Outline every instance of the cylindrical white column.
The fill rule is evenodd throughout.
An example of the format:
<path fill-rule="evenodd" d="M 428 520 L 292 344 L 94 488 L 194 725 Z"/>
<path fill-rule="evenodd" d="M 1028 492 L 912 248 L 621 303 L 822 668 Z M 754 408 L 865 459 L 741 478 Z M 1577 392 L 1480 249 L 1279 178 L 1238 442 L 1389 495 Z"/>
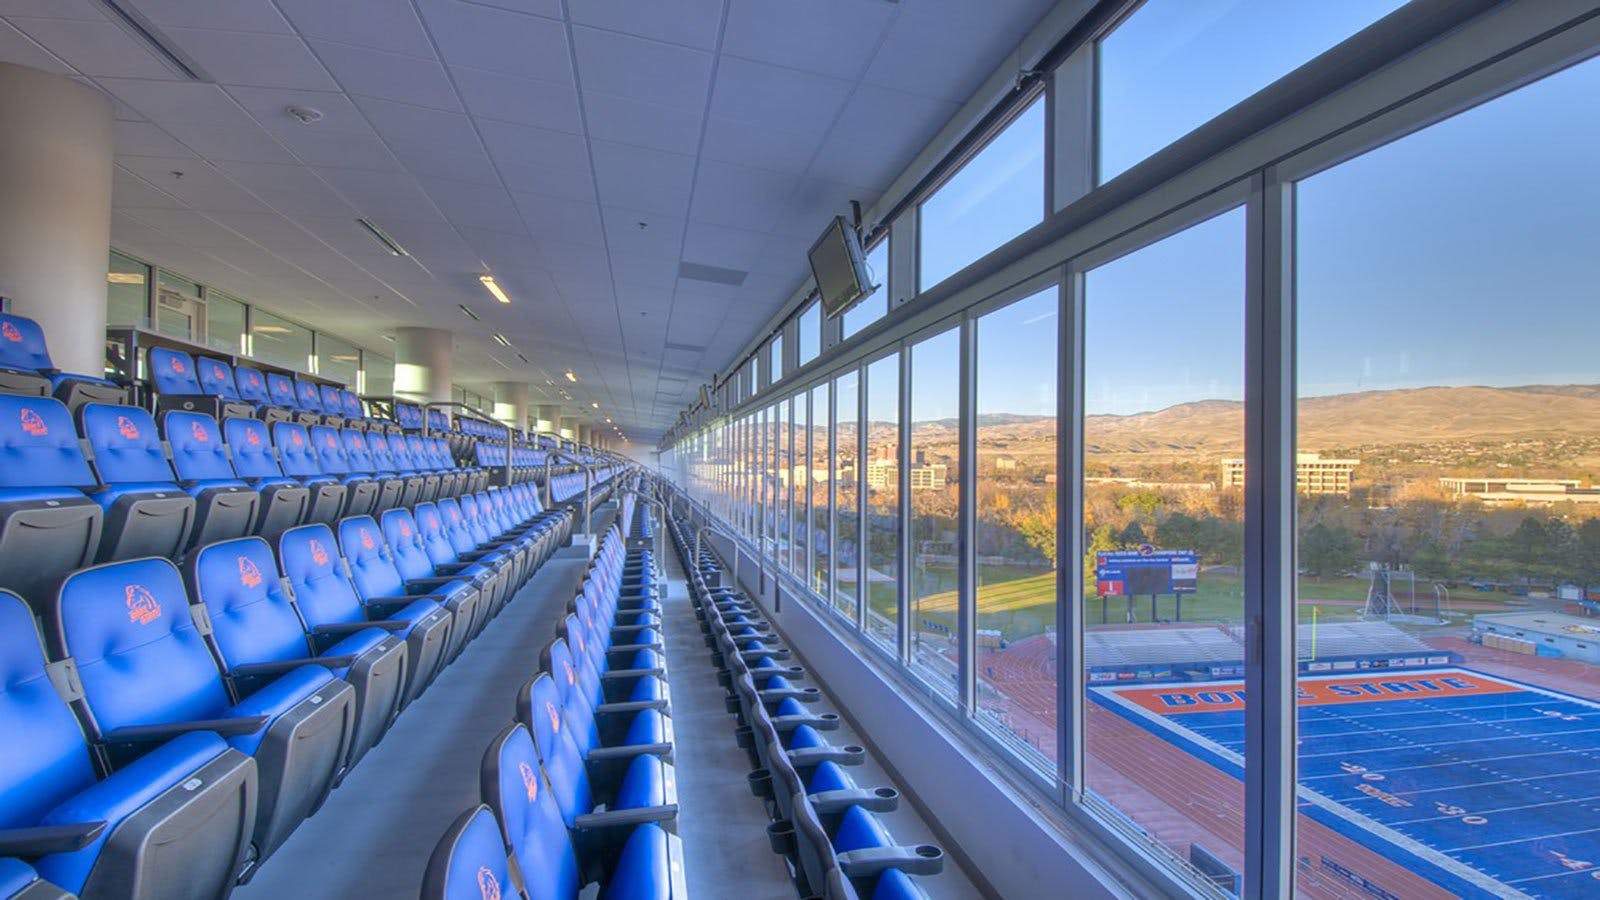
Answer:
<path fill-rule="evenodd" d="M 452 332 L 442 329 L 415 327 L 401 327 L 396 329 L 396 353 L 394 387 L 397 396 L 418 402 L 452 401 L 453 356 Z"/>
<path fill-rule="evenodd" d="M 526 383 L 510 382 L 495 382 L 494 387 L 494 416 L 500 421 L 510 424 L 513 428 L 522 429 L 527 427 L 529 415 L 530 386 Z"/>
<path fill-rule="evenodd" d="M 113 129 L 112 105 L 101 93 L 65 77 L 9 63 L 0 63 L 0 192 L 0 293 L 12 299 L 14 312 L 36 320 L 43 328 L 55 366 L 63 371 L 99 377 L 104 369 L 108 258 L 110 239 Z"/>
<path fill-rule="evenodd" d="M 537 421 L 536 426 L 539 430 L 547 432 L 556 432 L 560 422 L 561 409 L 559 405 L 540 404 L 537 408 Z"/>
<path fill-rule="evenodd" d="M 559 432 L 563 438 L 571 440 L 577 440 L 578 428 L 578 421 L 575 417 L 569 416 L 565 416 L 560 419 L 560 425 Z"/>

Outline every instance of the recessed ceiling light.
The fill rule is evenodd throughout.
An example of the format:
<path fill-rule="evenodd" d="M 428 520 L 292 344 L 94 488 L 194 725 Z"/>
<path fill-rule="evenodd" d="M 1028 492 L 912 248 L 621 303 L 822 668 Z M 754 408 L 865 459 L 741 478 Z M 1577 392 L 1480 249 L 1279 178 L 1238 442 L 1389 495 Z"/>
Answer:
<path fill-rule="evenodd" d="M 480 281 L 489 292 L 502 304 L 510 304 L 511 300 L 498 284 L 493 276 L 489 275 L 480 276 Z"/>
<path fill-rule="evenodd" d="M 592 402 L 591 405 L 594 409 L 599 409 L 600 405 L 596 402 Z"/>
<path fill-rule="evenodd" d="M 564 377 L 570 382 L 576 383 L 578 380 L 578 376 L 570 369 L 564 373 Z"/>

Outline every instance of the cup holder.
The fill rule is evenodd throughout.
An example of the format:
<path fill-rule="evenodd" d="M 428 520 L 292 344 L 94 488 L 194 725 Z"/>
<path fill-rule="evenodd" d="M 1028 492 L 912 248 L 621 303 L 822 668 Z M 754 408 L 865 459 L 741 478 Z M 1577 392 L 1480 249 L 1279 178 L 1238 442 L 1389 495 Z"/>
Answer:
<path fill-rule="evenodd" d="M 848 745 L 842 748 L 847 753 L 853 755 L 864 754 L 864 748 L 856 745 Z"/>
<path fill-rule="evenodd" d="M 943 857 L 944 853 L 941 848 L 933 845 L 917 845 L 914 852 L 920 857 L 926 859 L 938 859 Z"/>
<path fill-rule="evenodd" d="M 820 695 L 820 690 L 815 687 L 807 687 L 802 689 L 805 694 L 809 696 L 816 696 Z"/>
<path fill-rule="evenodd" d="M 770 846 L 775 853 L 786 855 L 792 855 L 796 847 L 795 831 L 792 824 L 786 820 L 772 823 L 766 829 Z"/>
<path fill-rule="evenodd" d="M 747 781 L 752 792 L 755 796 L 765 799 L 771 799 L 773 795 L 772 775 L 767 769 L 757 769 L 747 775 Z"/>
<path fill-rule="evenodd" d="M 893 799 L 898 797 L 898 790 L 888 787 L 880 787 L 873 790 L 877 797 L 885 799 Z"/>
<path fill-rule="evenodd" d="M 834 721 L 839 719 L 839 715 L 832 713 L 824 713 L 819 716 L 822 720 L 829 721 Z"/>

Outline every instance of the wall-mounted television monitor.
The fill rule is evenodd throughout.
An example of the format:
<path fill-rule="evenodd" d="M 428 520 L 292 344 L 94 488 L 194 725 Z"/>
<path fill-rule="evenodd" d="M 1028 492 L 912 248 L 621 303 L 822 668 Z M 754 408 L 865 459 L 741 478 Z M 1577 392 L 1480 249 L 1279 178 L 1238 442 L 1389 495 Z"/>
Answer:
<path fill-rule="evenodd" d="M 836 216 L 809 251 L 809 261 L 821 300 L 824 313 L 829 318 L 837 317 L 877 289 L 866 266 L 859 236 L 842 216 Z"/>

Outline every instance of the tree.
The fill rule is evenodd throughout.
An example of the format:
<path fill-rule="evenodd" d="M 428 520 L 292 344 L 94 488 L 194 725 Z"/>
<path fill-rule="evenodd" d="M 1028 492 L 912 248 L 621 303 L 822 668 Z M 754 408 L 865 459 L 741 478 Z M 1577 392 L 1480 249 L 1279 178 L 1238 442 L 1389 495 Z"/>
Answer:
<path fill-rule="evenodd" d="M 1057 564 L 1057 520 L 1053 507 L 1047 511 L 1022 512 L 1011 515 L 1009 523 L 1029 546 L 1038 551 L 1049 563 L 1054 570 Z"/>
<path fill-rule="evenodd" d="M 1600 589 L 1600 518 L 1590 518 L 1583 522 L 1577 530 L 1576 543 L 1574 554 L 1574 571 L 1585 587 Z"/>
<path fill-rule="evenodd" d="M 1131 548 L 1135 548 L 1148 542 L 1148 538 L 1143 528 L 1137 520 L 1129 523 L 1121 532 L 1118 538 L 1123 545 Z"/>
<path fill-rule="evenodd" d="M 1338 576 L 1356 567 L 1359 562 L 1359 547 L 1354 535 L 1342 527 L 1331 527 L 1319 522 L 1304 531 L 1300 536 L 1298 551 L 1300 564 L 1310 576 L 1321 577 Z"/>
<path fill-rule="evenodd" d="M 1544 522 L 1533 516 L 1526 516 L 1508 539 L 1512 553 L 1517 561 L 1527 564 L 1536 564 L 1545 553 L 1548 542 L 1547 530 Z"/>

